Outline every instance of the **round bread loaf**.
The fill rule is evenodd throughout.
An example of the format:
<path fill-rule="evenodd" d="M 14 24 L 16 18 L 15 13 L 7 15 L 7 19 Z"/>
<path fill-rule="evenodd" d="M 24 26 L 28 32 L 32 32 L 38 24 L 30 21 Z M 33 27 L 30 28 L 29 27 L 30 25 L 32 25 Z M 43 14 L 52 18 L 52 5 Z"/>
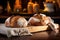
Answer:
<path fill-rule="evenodd" d="M 38 26 L 42 25 L 41 22 L 40 18 L 41 20 L 41 18 L 39 14 L 36 14 L 34 15 L 29 19 L 28 24 L 34 26 Z"/>
<path fill-rule="evenodd" d="M 28 23 L 27 24 L 27 20 L 23 17 L 19 16 L 12 16 L 8 18 L 7 18 L 5 22 L 5 26 L 7 27 L 16 28 L 22 27 L 26 27 Z"/>
<path fill-rule="evenodd" d="M 43 26 L 47 24 L 44 22 L 46 18 L 46 15 L 42 14 L 36 14 L 34 15 L 29 19 L 28 24 L 34 26 Z"/>

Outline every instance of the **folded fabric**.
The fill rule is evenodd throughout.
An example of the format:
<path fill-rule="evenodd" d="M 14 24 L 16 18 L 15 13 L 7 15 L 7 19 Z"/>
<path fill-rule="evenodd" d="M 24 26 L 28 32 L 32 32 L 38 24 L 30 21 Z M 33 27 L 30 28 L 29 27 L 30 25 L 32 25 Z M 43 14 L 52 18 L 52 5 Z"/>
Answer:
<path fill-rule="evenodd" d="M 0 29 L 0 34 L 7 35 L 7 37 L 16 36 L 28 35 L 32 35 L 27 28 L 8 28 L 4 26 L 1 26 Z"/>

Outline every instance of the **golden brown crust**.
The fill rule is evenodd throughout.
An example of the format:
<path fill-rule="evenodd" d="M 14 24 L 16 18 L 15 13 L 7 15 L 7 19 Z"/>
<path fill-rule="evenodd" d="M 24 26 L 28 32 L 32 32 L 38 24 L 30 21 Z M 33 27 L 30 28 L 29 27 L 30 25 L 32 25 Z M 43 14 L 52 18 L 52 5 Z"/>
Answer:
<path fill-rule="evenodd" d="M 43 26 L 44 24 L 43 23 L 42 16 L 39 14 L 35 15 L 34 14 L 33 18 L 36 18 L 40 20 L 40 22 L 35 22 L 32 18 L 28 24 L 32 26 Z"/>
<path fill-rule="evenodd" d="M 13 16 L 10 20 L 10 26 L 13 28 L 17 28 L 21 26 L 17 25 L 17 20 L 22 16 Z"/>

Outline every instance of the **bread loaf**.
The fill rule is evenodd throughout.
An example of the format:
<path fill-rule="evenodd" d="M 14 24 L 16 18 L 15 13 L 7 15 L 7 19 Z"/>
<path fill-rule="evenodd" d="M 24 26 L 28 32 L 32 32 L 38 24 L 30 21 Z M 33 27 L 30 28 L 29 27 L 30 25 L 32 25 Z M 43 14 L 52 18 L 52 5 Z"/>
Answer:
<path fill-rule="evenodd" d="M 8 18 L 7 18 L 5 22 L 5 26 L 8 27 L 17 28 L 22 27 L 26 27 L 28 23 L 27 24 L 27 20 L 23 17 L 19 16 L 12 16 Z"/>

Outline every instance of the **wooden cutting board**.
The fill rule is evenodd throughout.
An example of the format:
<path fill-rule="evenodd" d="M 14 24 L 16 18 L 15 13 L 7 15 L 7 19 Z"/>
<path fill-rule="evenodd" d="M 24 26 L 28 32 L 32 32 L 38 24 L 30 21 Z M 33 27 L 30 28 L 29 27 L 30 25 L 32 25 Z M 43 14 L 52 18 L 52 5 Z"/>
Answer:
<path fill-rule="evenodd" d="M 28 27 L 27 27 L 30 32 L 34 32 L 43 31 L 47 30 L 48 26 L 30 26 Z"/>
<path fill-rule="evenodd" d="M 44 31 L 48 29 L 48 26 L 27 26 L 29 27 L 25 27 L 31 32 L 33 32 Z M 5 24 L 0 24 L 0 28 L 1 27 L 5 26 Z"/>

